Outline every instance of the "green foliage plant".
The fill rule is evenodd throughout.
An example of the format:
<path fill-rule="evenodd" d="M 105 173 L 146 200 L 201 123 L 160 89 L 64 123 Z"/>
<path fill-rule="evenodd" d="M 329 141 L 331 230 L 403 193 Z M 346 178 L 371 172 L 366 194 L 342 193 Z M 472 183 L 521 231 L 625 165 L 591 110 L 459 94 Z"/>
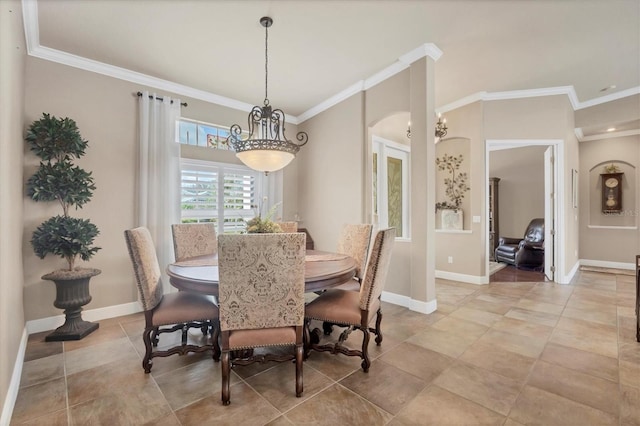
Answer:
<path fill-rule="evenodd" d="M 38 169 L 27 181 L 27 195 L 36 202 L 49 202 L 56 201 L 62 206 L 63 214 L 52 217 L 37 227 L 32 236 L 31 243 L 35 253 L 41 260 L 48 254 L 59 256 L 68 262 L 68 271 L 73 271 L 78 256 L 86 262 L 101 248 L 92 245 L 99 232 L 98 228 L 88 220 L 68 216 L 70 207 L 80 208 L 90 200 L 96 187 L 91 173 L 73 164 L 73 159 L 83 157 L 89 142 L 83 139 L 74 120 L 67 118 L 58 118 L 43 112 L 42 118 L 32 123 L 28 129 L 25 139 L 31 150 L 41 159 Z"/>
<path fill-rule="evenodd" d="M 283 232 L 280 226 L 276 223 L 271 220 L 279 204 L 279 203 L 273 205 L 267 213 L 263 219 L 260 212 L 253 218 L 247 221 L 247 233 L 279 233 Z"/>
<path fill-rule="evenodd" d="M 457 156 L 449 155 L 445 153 L 442 158 L 436 158 L 436 164 L 439 171 L 447 171 L 449 176 L 444 179 L 445 189 L 445 194 L 450 200 L 436 203 L 436 210 L 443 209 L 452 209 L 457 211 L 460 208 L 466 192 L 470 190 L 467 182 L 468 176 L 466 172 L 458 172 L 463 161 L 463 157 L 461 154 Z"/>

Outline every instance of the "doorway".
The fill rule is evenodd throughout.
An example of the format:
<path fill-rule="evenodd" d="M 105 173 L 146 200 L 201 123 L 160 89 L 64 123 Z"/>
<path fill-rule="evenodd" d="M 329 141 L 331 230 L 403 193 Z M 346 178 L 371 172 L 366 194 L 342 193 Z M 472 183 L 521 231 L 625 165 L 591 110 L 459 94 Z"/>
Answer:
<path fill-rule="evenodd" d="M 486 140 L 486 194 L 489 194 L 489 178 L 495 176 L 490 176 L 490 158 L 492 152 L 527 147 L 539 147 L 534 155 L 541 157 L 537 167 L 544 168 L 544 171 L 540 170 L 536 172 L 544 176 L 544 191 L 540 191 L 539 198 L 543 198 L 544 210 L 539 209 L 535 216 L 540 217 L 544 216 L 545 222 L 545 270 L 543 275 L 539 273 L 536 280 L 546 280 L 559 282 L 563 272 L 557 267 L 562 265 L 563 249 L 561 242 L 562 236 L 560 232 L 556 232 L 556 224 L 564 222 L 558 219 L 562 216 L 561 205 L 555 201 L 561 198 L 561 193 L 563 186 L 563 156 L 564 146 L 562 140 Z M 505 281 L 531 280 L 531 274 L 516 273 L 515 268 L 506 268 L 496 273 L 501 275 L 490 277 L 489 250 L 492 250 L 489 234 L 489 204 L 487 196 L 485 210 L 487 221 L 486 230 L 487 251 L 485 271 L 488 283 L 501 277 Z M 527 226 L 521 224 L 510 228 L 520 230 L 509 236 L 521 238 Z M 533 216 L 519 219 L 528 222 Z M 501 230 L 501 235 L 505 235 Z"/>

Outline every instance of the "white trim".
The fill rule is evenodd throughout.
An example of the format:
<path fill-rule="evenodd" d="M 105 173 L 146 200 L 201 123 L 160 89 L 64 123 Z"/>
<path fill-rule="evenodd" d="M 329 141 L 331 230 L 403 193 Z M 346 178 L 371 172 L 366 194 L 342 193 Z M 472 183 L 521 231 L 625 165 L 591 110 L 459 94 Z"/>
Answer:
<path fill-rule="evenodd" d="M 571 282 L 578 270 L 581 262 L 579 259 L 574 265 L 567 275 L 563 277 L 561 281 L 558 281 L 558 283 L 563 284 L 570 284 Z"/>
<path fill-rule="evenodd" d="M 28 340 L 27 328 L 25 326 L 18 349 L 12 375 L 4 402 L 2 412 L 0 416 L 0 426 L 9 425 L 13 412 L 19 391 L 24 361 L 24 357 Z"/>
<path fill-rule="evenodd" d="M 435 299 L 428 302 L 425 302 L 412 299 L 410 297 L 389 292 L 383 291 L 381 295 L 381 299 L 382 301 L 405 307 L 413 311 L 425 314 L 429 314 L 435 312 L 437 309 L 437 300 Z"/>
<path fill-rule="evenodd" d="M 96 321 L 137 313 L 142 311 L 142 308 L 139 302 L 132 302 L 128 303 L 83 311 L 82 315 L 84 320 L 91 321 Z M 58 315 L 56 316 L 27 321 L 26 328 L 28 334 L 32 334 L 55 329 L 64 323 L 65 315 Z"/>
<path fill-rule="evenodd" d="M 437 300 L 435 299 L 427 302 L 415 300 L 416 299 L 411 299 L 411 302 L 409 308 L 412 311 L 418 312 L 424 314 L 431 314 L 437 310 Z"/>
<path fill-rule="evenodd" d="M 586 101 L 579 103 L 578 107 L 574 108 L 577 110 L 586 108 L 608 102 L 639 94 L 640 94 L 640 86 L 628 89 L 606 95 Z"/>
<path fill-rule="evenodd" d="M 580 265 L 589 266 L 608 268 L 630 270 L 635 270 L 635 263 L 629 263 L 606 261 L 586 259 L 581 259 L 579 262 Z"/>
<path fill-rule="evenodd" d="M 35 48 L 39 46 L 39 24 L 37 0 L 22 0 L 22 6 L 23 22 L 25 34 L 25 39 L 27 48 L 27 52 L 31 52 Z"/>
<path fill-rule="evenodd" d="M 607 226 L 591 225 L 586 226 L 590 229 L 597 229 L 618 230 L 636 230 L 639 228 L 636 226 Z"/>
<path fill-rule="evenodd" d="M 480 276 L 464 274 L 447 271 L 435 270 L 435 277 L 438 278 L 455 281 L 468 283 L 475 284 L 484 285 L 489 283 L 489 278 L 484 276 Z"/>
<path fill-rule="evenodd" d="M 584 134 L 582 128 L 576 128 L 575 127 L 574 132 L 578 140 L 580 141 L 584 138 Z"/>
<path fill-rule="evenodd" d="M 409 65 L 400 61 L 393 62 L 394 63 L 369 77 L 364 80 L 363 90 L 367 90 L 380 83 L 395 75 L 408 68 Z"/>
<path fill-rule="evenodd" d="M 300 123 L 301 123 L 324 111 L 350 97 L 364 90 L 364 80 L 360 80 L 345 89 L 306 111 L 296 117 Z"/>
<path fill-rule="evenodd" d="M 640 129 L 636 129 L 624 131 L 613 132 L 609 132 L 587 136 L 587 137 L 584 136 L 581 128 L 574 129 L 580 143 L 581 142 L 600 140 L 621 137 L 637 135 L 640 135 Z"/>
<path fill-rule="evenodd" d="M 403 63 L 409 65 L 423 57 L 431 57 L 435 61 L 439 60 L 443 53 L 435 44 L 431 43 L 426 43 L 422 45 L 405 54 L 400 56 L 398 60 Z"/>
<path fill-rule="evenodd" d="M 383 291 L 381 295 L 381 301 L 390 303 L 408 308 L 411 304 L 411 298 L 407 296 L 401 295 L 394 293 Z"/>

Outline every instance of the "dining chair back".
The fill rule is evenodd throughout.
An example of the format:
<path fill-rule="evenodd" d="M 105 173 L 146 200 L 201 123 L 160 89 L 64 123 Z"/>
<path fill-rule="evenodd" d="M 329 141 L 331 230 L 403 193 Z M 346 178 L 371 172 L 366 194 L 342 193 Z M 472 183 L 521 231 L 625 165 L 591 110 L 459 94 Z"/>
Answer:
<path fill-rule="evenodd" d="M 304 279 L 306 235 L 302 233 L 274 233 L 268 234 L 220 235 L 218 259 L 219 275 L 219 299 L 222 357 L 222 401 L 224 405 L 230 404 L 230 370 L 233 365 L 246 365 L 256 362 L 296 360 L 296 396 L 300 397 L 303 391 L 302 376 L 303 348 L 304 302 L 305 283 Z M 254 355 L 251 349 L 292 346 L 291 353 L 280 350 Z"/>
<path fill-rule="evenodd" d="M 367 260 L 372 232 L 373 226 L 370 224 L 345 224 L 341 231 L 336 250 L 338 253 L 345 254 L 355 259 L 356 263 L 356 273 L 355 277 L 359 283 L 363 276 L 364 270 Z"/>
<path fill-rule="evenodd" d="M 172 232 L 175 258 L 176 261 L 181 261 L 192 257 L 204 255 L 212 255 L 217 253 L 217 243 L 215 225 L 212 223 L 187 223 L 183 224 L 173 224 L 171 228 Z"/>
<path fill-rule="evenodd" d="M 341 289 L 330 289 L 320 295 L 306 306 L 305 313 L 305 356 L 309 356 L 311 350 L 322 352 L 328 351 L 334 354 L 340 353 L 350 356 L 360 356 L 363 360 L 361 364 L 364 372 L 368 372 L 370 361 L 368 353 L 369 333 L 373 332 L 376 336 L 376 345 L 380 345 L 383 339 L 381 328 L 382 314 L 380 298 L 387 277 L 395 236 L 395 227 L 376 232 L 372 248 L 366 266 L 361 286 L 359 292 Z M 346 328 L 335 343 L 320 344 L 321 332 L 317 328 L 310 332 L 310 326 L 311 320 L 317 320 L 341 326 Z M 354 329 L 360 330 L 363 334 L 363 338 L 361 350 L 357 350 L 346 348 L 343 344 Z M 375 319 L 375 326 L 371 326 Z"/>
<path fill-rule="evenodd" d="M 218 319 L 219 314 L 217 306 L 204 295 L 186 292 L 181 292 L 164 295 L 160 270 L 154 245 L 148 228 L 140 227 L 135 229 L 125 230 L 124 234 L 128 250 L 133 267 L 140 299 L 145 314 L 145 328 L 143 332 L 143 339 L 145 346 L 145 353 L 142 364 L 145 373 L 150 373 L 152 366 L 152 358 L 169 356 L 177 353 L 182 355 L 191 352 L 201 352 L 212 350 L 214 360 L 219 361 L 220 351 L 218 341 L 219 334 Z M 181 344 L 167 349 L 153 351 L 152 346 L 157 346 L 159 341 L 159 335 L 163 333 L 171 333 L 180 330 L 182 333 Z M 203 323 L 207 325 L 207 330 L 212 329 L 212 338 L 206 334 L 202 337 L 203 341 L 198 344 L 188 343 L 187 332 L 189 328 L 202 328 Z"/>
<path fill-rule="evenodd" d="M 298 222 L 294 221 L 288 221 L 286 222 L 277 222 L 283 233 L 293 233 L 298 232 Z"/>

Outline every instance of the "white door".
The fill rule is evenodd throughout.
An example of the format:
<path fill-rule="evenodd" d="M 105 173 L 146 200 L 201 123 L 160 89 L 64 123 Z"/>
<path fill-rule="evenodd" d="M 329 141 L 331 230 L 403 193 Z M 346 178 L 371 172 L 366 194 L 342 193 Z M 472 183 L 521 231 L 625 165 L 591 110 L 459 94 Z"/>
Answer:
<path fill-rule="evenodd" d="M 555 203 L 556 195 L 554 190 L 555 186 L 555 169 L 554 146 L 549 146 L 545 151 L 544 155 L 545 193 L 545 244 L 544 243 L 545 250 L 544 269 L 546 277 L 550 280 L 554 282 L 554 273 L 555 269 L 554 262 L 554 248 L 555 226 Z"/>

